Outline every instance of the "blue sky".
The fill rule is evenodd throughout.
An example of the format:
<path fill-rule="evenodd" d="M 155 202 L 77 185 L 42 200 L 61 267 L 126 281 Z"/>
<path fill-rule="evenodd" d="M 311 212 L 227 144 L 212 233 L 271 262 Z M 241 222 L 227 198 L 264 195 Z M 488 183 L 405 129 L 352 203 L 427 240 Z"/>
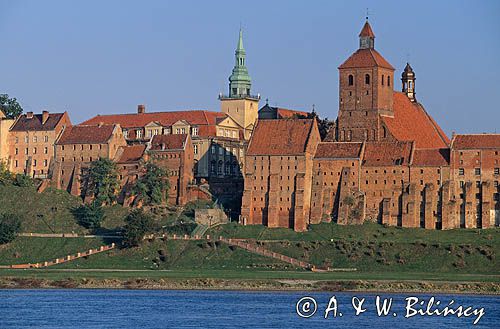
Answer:
<path fill-rule="evenodd" d="M 500 1 L 255 1 L 0 1 L 0 93 L 7 93 L 18 98 L 26 111 L 68 111 L 74 124 L 98 114 L 135 112 L 137 104 L 145 103 L 148 111 L 163 111 L 189 109 L 219 110 L 218 93 L 227 91 L 227 79 L 231 72 L 239 26 L 243 25 L 248 68 L 253 81 L 252 93 L 259 93 L 273 105 L 310 111 L 313 103 L 322 117 L 336 118 L 338 109 L 338 67 L 358 46 L 358 34 L 363 24 L 367 6 L 371 12 L 370 21 L 376 35 L 376 48 L 396 69 L 398 77 L 408 59 L 417 75 L 416 87 L 417 98 L 449 135 L 453 131 L 464 133 L 499 132 L 500 107 L 498 102 L 500 67 L 498 60 L 500 52 Z"/>

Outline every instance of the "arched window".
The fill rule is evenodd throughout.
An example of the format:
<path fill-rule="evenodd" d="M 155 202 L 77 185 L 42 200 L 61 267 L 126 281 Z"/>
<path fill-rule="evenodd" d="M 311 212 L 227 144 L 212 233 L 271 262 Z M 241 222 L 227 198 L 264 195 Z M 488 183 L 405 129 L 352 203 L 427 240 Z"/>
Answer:
<path fill-rule="evenodd" d="M 370 76 L 371 75 L 367 74 L 365 76 L 365 84 L 369 85 L 370 83 Z"/>
<path fill-rule="evenodd" d="M 348 85 L 350 86 L 354 85 L 354 80 L 353 75 L 349 75 L 348 78 Z"/>
<path fill-rule="evenodd" d="M 382 75 L 381 80 L 381 85 L 384 85 L 384 75 Z"/>
<path fill-rule="evenodd" d="M 387 85 L 390 86 L 391 85 L 390 76 L 390 74 L 387 78 Z"/>

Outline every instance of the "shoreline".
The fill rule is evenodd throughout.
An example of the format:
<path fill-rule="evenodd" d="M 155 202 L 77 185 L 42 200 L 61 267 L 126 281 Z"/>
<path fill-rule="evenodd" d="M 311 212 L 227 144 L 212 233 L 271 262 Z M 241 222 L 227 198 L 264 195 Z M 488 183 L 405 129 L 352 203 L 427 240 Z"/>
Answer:
<path fill-rule="evenodd" d="M 157 290 L 200 290 L 253 291 L 281 291 L 336 292 L 392 293 L 417 293 L 426 294 L 430 293 L 447 294 L 488 295 L 500 296 L 500 282 L 464 282 L 442 281 L 402 281 L 398 282 L 378 280 L 315 280 L 293 279 L 248 279 L 244 280 L 230 279 L 213 279 L 207 278 L 185 279 L 163 278 L 156 279 L 146 278 L 119 279 L 115 278 L 109 279 L 93 279 L 79 278 L 75 279 L 69 278 L 60 280 L 13 277 L 0 277 L 0 290 L 7 289 L 118 289 Z"/>

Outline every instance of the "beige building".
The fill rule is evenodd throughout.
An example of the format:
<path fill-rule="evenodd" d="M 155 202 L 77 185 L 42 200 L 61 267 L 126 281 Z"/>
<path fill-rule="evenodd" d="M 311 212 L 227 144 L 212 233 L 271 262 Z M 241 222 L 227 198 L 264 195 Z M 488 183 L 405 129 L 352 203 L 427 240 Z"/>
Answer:
<path fill-rule="evenodd" d="M 0 109 L 0 162 L 7 162 L 9 153 L 8 140 L 9 130 L 15 120 L 13 119 L 7 119 L 2 111 Z"/>
<path fill-rule="evenodd" d="M 10 171 L 14 173 L 22 173 L 37 178 L 47 178 L 54 158 L 54 143 L 71 123 L 67 112 L 61 113 L 50 113 L 44 110 L 41 114 L 33 114 L 33 112 L 29 112 L 18 117 L 10 129 L 8 139 L 9 152 L 8 161 Z"/>

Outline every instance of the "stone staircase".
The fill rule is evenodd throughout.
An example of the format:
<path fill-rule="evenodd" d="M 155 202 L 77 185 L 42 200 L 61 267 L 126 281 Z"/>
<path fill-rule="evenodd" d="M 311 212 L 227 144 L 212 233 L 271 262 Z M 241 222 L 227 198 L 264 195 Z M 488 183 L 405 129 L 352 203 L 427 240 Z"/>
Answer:
<path fill-rule="evenodd" d="M 115 244 L 113 243 L 110 245 L 105 245 L 100 247 L 96 249 L 90 249 L 86 251 L 71 255 L 68 255 L 62 258 L 57 258 L 53 260 L 38 263 L 30 264 L 32 263 L 24 264 L 18 264 L 1 267 L 4 268 L 18 269 L 39 268 L 43 268 L 72 261 L 80 258 L 108 251 L 115 248 Z"/>

